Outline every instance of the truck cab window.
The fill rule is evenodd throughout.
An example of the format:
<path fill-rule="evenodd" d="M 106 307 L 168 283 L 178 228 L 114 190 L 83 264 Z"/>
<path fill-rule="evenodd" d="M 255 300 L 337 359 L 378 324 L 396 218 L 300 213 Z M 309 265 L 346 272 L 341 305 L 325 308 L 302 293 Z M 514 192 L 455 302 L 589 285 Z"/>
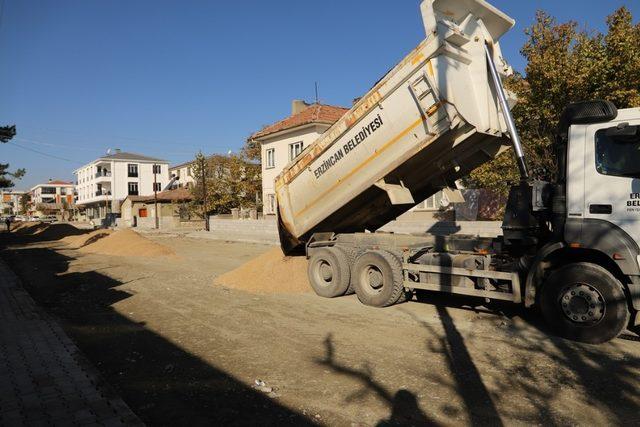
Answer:
<path fill-rule="evenodd" d="M 599 173 L 605 175 L 628 177 L 640 178 L 640 126 L 626 126 L 622 128 L 618 127 L 614 127 L 597 131 L 595 136 L 596 152 L 596 168 Z"/>

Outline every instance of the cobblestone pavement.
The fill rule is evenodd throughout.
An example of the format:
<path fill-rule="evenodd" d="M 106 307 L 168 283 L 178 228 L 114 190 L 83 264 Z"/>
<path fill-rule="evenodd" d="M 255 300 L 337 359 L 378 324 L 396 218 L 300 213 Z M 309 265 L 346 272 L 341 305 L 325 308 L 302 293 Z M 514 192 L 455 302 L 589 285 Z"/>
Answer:
<path fill-rule="evenodd" d="M 130 425 L 142 425 L 141 421 L 101 378 L 58 324 L 38 306 L 22 286 L 16 276 L 4 262 L 0 260 L 0 426 L 39 425 L 103 425 L 107 426 Z"/>

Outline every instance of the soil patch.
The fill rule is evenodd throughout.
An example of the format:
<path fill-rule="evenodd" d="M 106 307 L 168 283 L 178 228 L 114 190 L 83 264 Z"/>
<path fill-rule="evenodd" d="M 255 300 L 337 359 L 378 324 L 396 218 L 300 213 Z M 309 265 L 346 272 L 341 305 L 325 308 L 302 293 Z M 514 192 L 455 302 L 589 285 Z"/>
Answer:
<path fill-rule="evenodd" d="M 213 283 L 231 288 L 239 289 L 254 293 L 266 294 L 283 293 L 308 293 L 312 291 L 307 278 L 307 261 L 305 257 L 290 257 L 284 256 L 280 248 L 273 248 L 267 252 L 249 261 L 238 268 L 216 278 Z"/>
<path fill-rule="evenodd" d="M 176 253 L 170 248 L 161 244 L 152 241 L 140 235 L 132 230 L 126 229 L 111 233 L 101 238 L 96 238 L 97 234 L 89 238 L 90 242 L 85 242 L 86 244 L 81 247 L 80 251 L 105 255 L 126 256 L 138 256 L 149 257 L 172 256 Z"/>

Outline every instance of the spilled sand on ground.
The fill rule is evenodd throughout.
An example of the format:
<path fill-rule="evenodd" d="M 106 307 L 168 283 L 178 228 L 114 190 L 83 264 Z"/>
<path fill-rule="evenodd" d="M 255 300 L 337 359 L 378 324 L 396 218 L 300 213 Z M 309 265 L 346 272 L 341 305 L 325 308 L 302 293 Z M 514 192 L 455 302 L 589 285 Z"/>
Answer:
<path fill-rule="evenodd" d="M 253 259 L 239 267 L 216 278 L 213 284 L 260 294 L 272 294 L 283 293 L 287 294 L 308 293 L 312 291 L 307 278 L 307 261 L 305 257 L 292 257 L 284 256 L 280 248 L 276 247 Z"/>
<path fill-rule="evenodd" d="M 152 241 L 140 235 L 133 230 L 125 229 L 110 233 L 110 234 L 83 246 L 78 250 L 88 253 L 119 256 L 137 256 L 148 257 L 175 256 L 175 252 L 170 248 L 161 244 Z"/>

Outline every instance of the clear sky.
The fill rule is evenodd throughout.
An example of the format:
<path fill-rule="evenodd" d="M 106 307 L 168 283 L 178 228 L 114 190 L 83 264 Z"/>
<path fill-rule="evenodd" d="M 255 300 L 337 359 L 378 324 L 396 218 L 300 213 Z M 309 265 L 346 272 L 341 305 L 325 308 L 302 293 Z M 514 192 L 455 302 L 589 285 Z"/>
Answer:
<path fill-rule="evenodd" d="M 27 175 L 16 187 L 25 189 L 48 178 L 72 180 L 72 170 L 114 148 L 164 158 L 173 164 L 190 160 L 200 148 L 206 153 L 237 151 L 249 134 L 288 115 L 292 98 L 314 101 L 314 82 L 319 82 L 320 102 L 348 107 L 424 37 L 418 0 L 328 0 L 315 2 L 295 0 L 218 0 L 5 0 L 0 25 L 0 124 L 17 124 L 18 135 L 12 144 L 0 145 L 0 161 L 27 168 Z M 519 71 L 525 66 L 519 52 L 524 40 L 523 29 L 532 23 L 536 9 L 544 9 L 562 21 L 573 19 L 592 29 L 603 30 L 605 17 L 622 4 L 630 8 L 636 20 L 640 17 L 640 0 L 495 0 L 491 2 L 517 20 L 517 27 L 502 39 L 504 55 Z M 49 157 L 29 150 L 35 150 L 58 158 Z"/>

